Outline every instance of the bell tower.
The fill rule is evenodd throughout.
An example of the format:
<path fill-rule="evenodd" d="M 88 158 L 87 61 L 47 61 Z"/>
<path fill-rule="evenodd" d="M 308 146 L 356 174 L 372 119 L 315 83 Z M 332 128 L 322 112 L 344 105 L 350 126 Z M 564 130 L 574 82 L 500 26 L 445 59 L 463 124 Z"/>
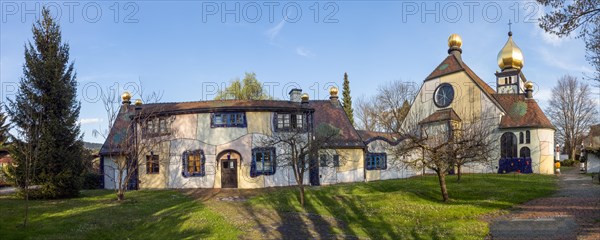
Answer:
<path fill-rule="evenodd" d="M 521 70 L 524 65 L 524 58 L 521 50 L 515 43 L 512 38 L 512 31 L 510 31 L 510 25 L 513 24 L 509 22 L 508 40 L 498 54 L 498 65 L 502 71 L 496 72 L 497 82 L 497 92 L 501 94 L 521 94 L 525 93 L 525 80 L 521 78 Z"/>

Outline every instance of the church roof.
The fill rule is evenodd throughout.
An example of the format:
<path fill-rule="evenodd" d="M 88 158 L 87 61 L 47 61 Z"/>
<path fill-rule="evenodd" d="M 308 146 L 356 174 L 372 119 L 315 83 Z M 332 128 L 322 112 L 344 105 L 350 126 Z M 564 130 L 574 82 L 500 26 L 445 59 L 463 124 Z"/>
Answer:
<path fill-rule="evenodd" d="M 424 124 L 437 122 L 451 120 L 457 121 L 461 121 L 461 119 L 458 115 L 452 108 L 447 108 L 449 109 L 442 109 L 435 112 L 419 122 L 419 124 Z"/>
<path fill-rule="evenodd" d="M 440 64 L 425 80 L 426 81 L 436 78 L 451 74 L 457 72 L 464 71 L 474 82 L 479 88 L 491 98 L 489 95 L 496 93 L 495 90 L 486 83 L 469 68 L 465 63 L 460 60 L 453 54 L 449 54 Z"/>
<path fill-rule="evenodd" d="M 523 94 L 493 94 L 494 98 L 500 103 L 506 114 L 501 118 L 500 128 L 521 128 L 525 127 L 540 128 L 548 128 L 555 129 L 550 120 L 545 115 L 535 100 L 526 98 Z"/>

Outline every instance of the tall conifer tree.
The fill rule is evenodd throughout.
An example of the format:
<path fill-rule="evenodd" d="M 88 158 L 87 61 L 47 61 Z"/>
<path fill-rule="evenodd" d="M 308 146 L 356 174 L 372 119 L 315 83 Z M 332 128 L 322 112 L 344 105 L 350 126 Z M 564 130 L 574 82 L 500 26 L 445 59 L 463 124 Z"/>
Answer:
<path fill-rule="evenodd" d="M 342 93 L 343 97 L 343 101 L 342 103 L 344 110 L 349 118 L 349 119 L 353 126 L 354 124 L 353 111 L 352 105 L 352 101 L 350 93 L 350 89 L 348 77 L 347 73 L 344 73 L 343 91 Z"/>
<path fill-rule="evenodd" d="M 76 99 L 77 84 L 73 64 L 69 62 L 69 45 L 61 42 L 61 33 L 59 25 L 52 18 L 48 9 L 42 8 L 42 18 L 32 27 L 33 37 L 33 45 L 30 41 L 25 47 L 25 63 L 23 67 L 23 76 L 20 80 L 19 90 L 14 100 L 9 100 L 7 111 L 18 132 L 18 136 L 15 140 L 13 155 L 17 164 L 15 171 L 18 185 L 23 186 L 28 172 L 31 177 L 29 183 L 41 186 L 36 196 L 43 198 L 53 198 L 72 197 L 78 195 L 81 185 L 81 175 L 83 168 L 81 159 L 83 148 L 82 138 L 77 120 L 79 116 L 80 104 Z"/>

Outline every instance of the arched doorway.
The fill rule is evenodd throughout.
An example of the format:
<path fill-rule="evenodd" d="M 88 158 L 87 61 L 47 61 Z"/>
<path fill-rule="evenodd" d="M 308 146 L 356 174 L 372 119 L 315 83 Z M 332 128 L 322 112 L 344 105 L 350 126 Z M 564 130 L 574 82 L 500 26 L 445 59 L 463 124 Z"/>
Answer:
<path fill-rule="evenodd" d="M 238 188 L 238 167 L 241 163 L 242 159 L 240 154 L 236 151 L 232 150 L 225 150 L 217 155 L 217 161 L 219 165 L 220 169 L 221 177 L 221 188 Z"/>
<path fill-rule="evenodd" d="M 505 132 L 501 137 L 501 158 L 514 158 L 518 157 L 517 154 L 517 139 L 516 135 L 510 132 Z"/>

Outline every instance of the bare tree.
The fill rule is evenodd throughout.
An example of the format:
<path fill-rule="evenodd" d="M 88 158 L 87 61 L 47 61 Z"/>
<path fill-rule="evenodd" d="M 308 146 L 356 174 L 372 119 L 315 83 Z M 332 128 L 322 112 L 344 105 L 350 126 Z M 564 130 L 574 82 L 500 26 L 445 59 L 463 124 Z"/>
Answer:
<path fill-rule="evenodd" d="M 498 147 L 498 142 L 494 135 L 498 120 L 489 114 L 492 111 L 484 111 L 481 116 L 473 116 L 469 122 L 463 122 L 459 123 L 454 127 L 452 135 L 453 143 L 450 154 L 453 159 L 457 172 L 457 180 L 460 181 L 462 174 L 462 167 L 468 164 L 491 164 L 491 162 L 495 160 L 495 156 L 492 154 Z"/>
<path fill-rule="evenodd" d="M 589 85 L 581 82 L 575 77 L 569 75 L 565 75 L 558 80 L 558 84 L 552 89 L 552 97 L 549 103 L 549 106 L 546 111 L 551 121 L 557 129 L 557 138 L 564 143 L 565 148 L 571 159 L 575 159 L 576 149 L 581 143 L 586 132 L 591 126 L 598 121 L 598 103 L 594 102 L 592 90 L 590 89 Z"/>
<path fill-rule="evenodd" d="M 417 90 L 414 83 L 395 80 L 379 86 L 377 95 L 370 98 L 363 97 L 358 100 L 356 109 L 358 121 L 357 126 L 361 129 L 371 131 L 397 132 L 400 127 L 409 110 Z"/>
<path fill-rule="evenodd" d="M 140 165 L 153 164 L 161 164 L 153 161 L 154 154 L 152 153 L 167 136 L 164 131 L 169 127 L 169 118 L 159 119 L 158 115 L 163 109 L 160 104 L 151 104 L 159 101 L 162 97 L 162 93 L 155 92 L 145 95 L 141 83 L 138 86 L 138 93 L 140 102 L 133 105 L 129 102 L 120 103 L 117 92 L 109 91 L 101 96 L 107 114 L 108 124 L 108 129 L 102 130 L 94 130 L 93 135 L 105 138 L 105 145 L 107 148 L 104 157 L 111 160 L 113 165 L 115 176 L 110 174 L 104 173 L 105 177 L 111 178 L 115 183 L 117 199 L 121 201 L 125 199 L 125 193 L 128 189 L 132 178 L 137 177 L 138 172 Z M 146 159 L 146 154 L 151 152 L 150 159 Z M 145 101 L 145 104 L 139 104 Z"/>
<path fill-rule="evenodd" d="M 375 104 L 375 98 L 369 98 L 362 96 L 357 99 L 354 111 L 356 114 L 356 127 L 363 130 L 370 131 L 377 131 L 377 114 Z"/>
<path fill-rule="evenodd" d="M 339 135 L 340 130 L 328 124 L 321 124 L 313 130 L 306 128 L 298 128 L 291 131 L 275 132 L 270 136 L 264 138 L 259 142 L 263 146 L 277 146 L 279 150 L 277 156 L 277 166 L 283 168 L 292 168 L 299 193 L 299 201 L 302 207 L 304 207 L 305 199 L 305 194 L 304 177 L 306 172 L 315 167 L 319 168 L 317 159 L 320 149 L 326 148 L 327 144 L 333 142 Z M 333 161 L 333 158 L 325 158 L 324 161 Z M 331 166 L 334 163 L 326 163 Z M 311 165 L 309 161 L 314 161 Z"/>
<path fill-rule="evenodd" d="M 496 125 L 497 119 L 488 116 L 485 112 L 480 116 L 474 116 L 470 122 L 461 122 L 458 120 L 438 121 L 429 123 L 422 121 L 421 114 L 415 111 L 407 116 L 397 133 L 402 141 L 392 149 L 393 154 L 396 155 L 397 163 L 408 165 L 416 169 L 423 168 L 433 170 L 437 175 L 440 186 L 441 195 L 444 202 L 449 200 L 448 191 L 446 185 L 446 176 L 451 169 L 458 167 L 460 180 L 460 168 L 467 163 L 484 163 L 492 159 L 495 145 L 493 134 Z"/>
<path fill-rule="evenodd" d="M 577 0 L 573 1 L 557 0 L 536 0 L 542 5 L 551 7 L 555 10 L 546 14 L 539 19 L 539 26 L 547 32 L 562 37 L 568 36 L 575 31 L 579 30 L 575 37 L 584 39 L 587 48 L 586 57 L 589 63 L 595 67 L 595 75 L 589 78 L 594 80 L 597 86 L 600 86 L 600 0 Z"/>

